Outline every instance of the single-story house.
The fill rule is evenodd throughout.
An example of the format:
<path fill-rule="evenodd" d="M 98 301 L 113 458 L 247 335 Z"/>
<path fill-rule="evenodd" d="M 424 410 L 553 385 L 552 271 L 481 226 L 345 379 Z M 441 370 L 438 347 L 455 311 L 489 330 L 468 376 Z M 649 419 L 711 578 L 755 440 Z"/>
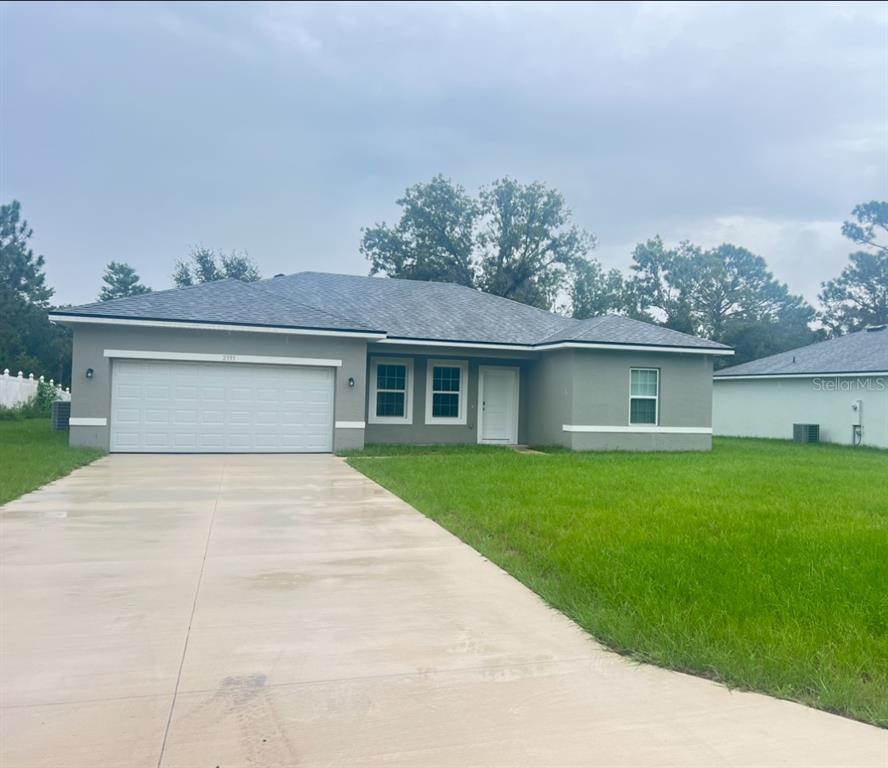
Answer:
<path fill-rule="evenodd" d="M 711 447 L 712 360 L 733 350 L 715 342 L 614 315 L 579 321 L 454 284 L 305 272 L 248 283 L 232 279 L 54 311 L 50 318 L 73 329 L 73 393 L 70 426 L 71 444 L 95 446 L 115 452 L 321 452 L 362 447 L 367 442 L 531 444 L 559 444 L 571 449 L 706 450 Z"/>
<path fill-rule="evenodd" d="M 724 435 L 792 439 L 794 424 L 818 425 L 819 440 L 837 443 L 866 445 L 888 448 L 888 329 L 882 325 L 717 371 L 714 377 L 713 423 L 715 435 Z"/>

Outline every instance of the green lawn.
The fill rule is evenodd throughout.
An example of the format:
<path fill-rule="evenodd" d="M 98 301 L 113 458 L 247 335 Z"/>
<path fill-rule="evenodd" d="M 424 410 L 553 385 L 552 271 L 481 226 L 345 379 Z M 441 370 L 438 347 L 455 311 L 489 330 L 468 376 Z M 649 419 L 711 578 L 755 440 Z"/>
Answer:
<path fill-rule="evenodd" d="M 386 460 L 369 458 L 384 452 L 373 448 L 347 461 L 419 509 L 515 576 L 610 647 L 637 659 L 719 680 L 735 687 L 762 691 L 888 727 L 888 452 L 832 446 L 802 446 L 777 441 L 718 439 L 711 453 L 664 454 L 624 453 L 521 455 L 509 450 L 385 450 Z"/>
<path fill-rule="evenodd" d="M 91 462 L 103 454 L 99 450 L 68 447 L 68 432 L 52 432 L 49 419 L 26 419 L 18 421 L 0 421 L 0 505 L 69 473 L 74 469 Z"/>

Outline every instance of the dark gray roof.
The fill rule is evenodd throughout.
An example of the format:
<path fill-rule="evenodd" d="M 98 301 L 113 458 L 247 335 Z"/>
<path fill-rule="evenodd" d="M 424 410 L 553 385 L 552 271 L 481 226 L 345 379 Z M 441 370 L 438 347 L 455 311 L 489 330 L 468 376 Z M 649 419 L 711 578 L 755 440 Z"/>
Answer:
<path fill-rule="evenodd" d="M 582 320 L 575 320 L 507 299 L 455 284 L 308 272 L 264 280 L 261 285 L 282 296 L 330 311 L 340 311 L 369 325 L 384 328 L 390 338 L 526 345 L 539 345 L 563 341 L 693 347 L 727 349 L 724 345 L 673 331 L 651 324 L 616 316 L 608 316 Z"/>
<path fill-rule="evenodd" d="M 725 350 L 726 346 L 618 315 L 575 320 L 456 284 L 306 272 L 250 283 L 228 280 L 97 303 L 52 313 L 58 315 L 162 320 L 321 329 L 383 332 L 390 338 L 531 346 L 562 342 L 628 344 Z"/>
<path fill-rule="evenodd" d="M 881 372 L 888 372 L 888 328 L 881 326 L 877 329 L 860 331 L 840 337 L 719 370 L 715 375 L 716 379 L 751 375 L 772 376 L 792 374 L 827 374 Z"/>
<path fill-rule="evenodd" d="M 582 320 L 570 320 L 569 324 L 542 342 L 546 344 L 564 341 L 617 343 L 641 345 L 654 345 L 707 348 L 716 347 L 724 347 L 708 340 L 663 327 L 617 315 L 604 315 Z"/>
<path fill-rule="evenodd" d="M 261 326 L 289 327 L 311 329 L 371 331 L 376 330 L 358 321 L 290 300 L 263 289 L 261 283 L 246 283 L 236 279 L 227 279 L 184 288 L 174 289 L 106 301 L 55 311 L 51 314 L 126 319 L 140 319 Z"/>
<path fill-rule="evenodd" d="M 262 281 L 263 286 L 281 296 L 329 311 L 340 311 L 369 324 L 384 328 L 389 337 L 429 340 L 454 340 L 470 342 L 532 345 L 564 325 L 565 319 L 555 314 L 456 284 L 306 272 Z"/>

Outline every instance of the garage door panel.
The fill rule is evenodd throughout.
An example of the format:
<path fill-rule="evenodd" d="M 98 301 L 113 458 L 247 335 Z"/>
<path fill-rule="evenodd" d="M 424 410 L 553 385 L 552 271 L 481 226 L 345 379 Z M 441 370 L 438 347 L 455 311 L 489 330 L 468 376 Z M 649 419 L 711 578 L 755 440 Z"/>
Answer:
<path fill-rule="evenodd" d="M 151 450 L 161 450 L 169 448 L 169 435 L 165 432 L 146 432 L 145 435 L 144 440 L 146 447 Z"/>
<path fill-rule="evenodd" d="M 117 360 L 112 371 L 111 450 L 134 452 L 323 452 L 332 450 L 334 377 L 331 369 L 284 366 Z"/>
<path fill-rule="evenodd" d="M 234 426 L 249 425 L 252 423 L 252 414 L 247 411 L 233 410 L 229 412 L 229 424 Z"/>
<path fill-rule="evenodd" d="M 197 424 L 198 418 L 198 414 L 196 409 L 178 409 L 173 412 L 173 424 L 177 426 L 192 425 Z"/>

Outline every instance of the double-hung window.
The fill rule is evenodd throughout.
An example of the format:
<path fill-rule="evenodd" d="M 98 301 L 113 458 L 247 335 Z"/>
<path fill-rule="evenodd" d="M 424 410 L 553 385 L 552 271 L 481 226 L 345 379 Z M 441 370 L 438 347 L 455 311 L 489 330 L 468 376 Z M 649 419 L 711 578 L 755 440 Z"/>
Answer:
<path fill-rule="evenodd" d="M 429 360 L 427 366 L 425 424 L 449 424 L 462 425 L 466 424 L 468 374 L 466 361 Z"/>
<path fill-rule="evenodd" d="M 368 421 L 372 423 L 385 424 L 412 424 L 412 389 L 413 371 L 412 360 L 395 358 L 391 359 L 378 358 L 371 361 L 370 381 L 371 387 Z"/>
<path fill-rule="evenodd" d="M 630 425 L 658 425 L 659 370 L 652 368 L 631 368 L 630 373 L 630 408 L 629 421 Z"/>

